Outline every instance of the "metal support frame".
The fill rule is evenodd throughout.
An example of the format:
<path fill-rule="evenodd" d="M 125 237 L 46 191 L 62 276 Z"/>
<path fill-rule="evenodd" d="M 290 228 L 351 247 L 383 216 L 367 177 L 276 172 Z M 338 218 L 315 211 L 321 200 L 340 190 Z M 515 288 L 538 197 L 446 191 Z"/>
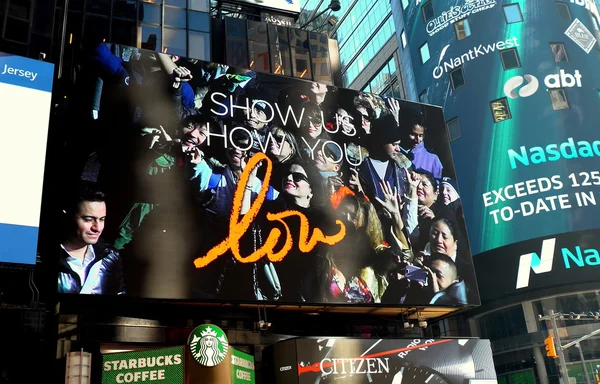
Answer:
<path fill-rule="evenodd" d="M 564 356 L 564 351 L 573 346 L 576 346 L 579 350 L 580 357 L 584 368 L 584 372 L 587 384 L 591 384 L 584 357 L 580 342 L 588 339 L 600 333 L 600 328 L 585 335 L 562 346 L 562 344 L 558 330 L 557 322 L 557 318 L 564 319 L 565 315 L 559 313 L 555 313 L 552 309 L 548 316 L 539 316 L 539 321 L 551 321 L 552 329 L 555 341 L 555 347 L 557 351 L 559 359 L 562 380 L 563 384 L 569 384 L 568 374 L 568 370 Z M 569 314 L 570 320 L 600 320 L 600 314 L 596 313 L 592 313 L 588 316 L 584 314 L 575 314 L 573 313 Z"/>

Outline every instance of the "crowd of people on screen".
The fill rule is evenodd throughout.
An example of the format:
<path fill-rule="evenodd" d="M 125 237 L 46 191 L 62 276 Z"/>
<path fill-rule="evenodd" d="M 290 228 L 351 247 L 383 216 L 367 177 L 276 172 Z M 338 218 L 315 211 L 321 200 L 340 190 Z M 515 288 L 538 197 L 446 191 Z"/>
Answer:
<path fill-rule="evenodd" d="M 195 236 L 186 240 L 197 243 L 188 263 L 221 243 L 229 234 L 234 198 L 244 171 L 248 172 L 239 214 L 243 217 L 260 195 L 265 197 L 259 211 L 239 245 L 242 254 L 250 254 L 262 246 L 274 227 L 294 235 L 294 245 L 281 261 L 273 262 L 265 257 L 254 263 L 240 263 L 230 252 L 204 268 L 197 269 L 191 283 L 193 297 L 202 299 L 253 300 L 324 303 L 464 305 L 470 303 L 475 283 L 458 190 L 453 174 L 445 173 L 444 164 L 427 143 L 439 135 L 438 142 L 445 140 L 445 127 L 428 127 L 427 107 L 317 83 L 290 79 L 102 43 L 92 51 L 85 67 L 93 80 L 85 86 L 94 87 L 93 119 L 114 130 L 110 138 L 86 147 L 79 158 L 89 160 L 91 152 L 98 156 L 99 171 L 90 177 L 89 163 L 77 180 L 87 186 L 77 192 L 69 206 L 59 283 L 61 293 L 126 293 L 120 266 L 136 241 L 145 241 L 150 226 L 168 232 L 183 206 L 177 201 L 190 201 L 189 209 L 198 217 Z M 289 219 L 283 224 L 268 220 L 268 215 L 290 210 L 298 211 L 308 218 L 309 225 L 327 234 L 339 229 L 336 220 L 344 224 L 347 234 L 335 245 L 319 244 L 306 253 L 298 247 L 301 221 Z M 120 209 L 109 204 L 109 218 L 118 224 L 112 234 L 102 236 L 107 209 L 103 193 L 92 189 L 102 189 L 110 196 L 119 195 Z M 253 155 L 265 152 L 272 169 L 263 161 L 251 170 L 245 168 Z M 111 246 L 99 246 L 101 236 Z M 263 183 L 269 183 L 263 196 Z"/>

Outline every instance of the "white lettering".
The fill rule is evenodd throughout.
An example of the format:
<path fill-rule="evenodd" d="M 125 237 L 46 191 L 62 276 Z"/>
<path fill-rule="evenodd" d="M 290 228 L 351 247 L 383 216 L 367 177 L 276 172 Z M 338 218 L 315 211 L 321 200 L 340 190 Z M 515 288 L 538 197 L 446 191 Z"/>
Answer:
<path fill-rule="evenodd" d="M 219 92 L 215 92 L 211 94 L 211 101 L 225 109 L 224 112 L 220 113 L 217 111 L 211 108 L 211 112 L 219 116 L 224 116 L 228 114 L 228 106 L 219 102 L 214 98 L 217 96 L 222 96 L 220 97 L 224 98 L 228 97 L 224 94 Z"/>
<path fill-rule="evenodd" d="M 15 76 L 20 77 L 24 77 L 30 80 L 30 81 L 34 81 L 38 74 L 33 72 L 11 67 L 5 64 L 3 71 L 0 74 L 4 75 L 6 74 Z"/>
<path fill-rule="evenodd" d="M 334 369 L 333 368 L 329 371 L 325 371 L 324 365 L 327 361 L 327 363 L 331 362 L 331 359 L 327 358 L 321 360 L 320 368 L 322 373 L 327 375 L 333 373 Z M 334 361 L 333 367 L 335 367 L 335 363 Z"/>
<path fill-rule="evenodd" d="M 492 44 L 476 46 L 459 56 L 443 61 L 446 49 L 443 49 L 439 59 L 438 65 L 433 70 L 432 74 L 434 79 L 440 79 L 444 73 L 447 73 L 451 70 L 479 57 L 495 51 L 516 46 L 519 46 L 518 39 L 516 36 L 509 39 L 496 42 Z"/>
<path fill-rule="evenodd" d="M 348 358 L 332 359 L 326 358 L 321 360 L 320 367 L 321 372 L 325 375 L 350 374 L 374 374 L 389 373 L 389 358 L 366 358 L 360 357 L 358 358 Z M 348 371 L 345 367 L 348 366 Z M 337 368 L 341 366 L 341 369 Z"/>

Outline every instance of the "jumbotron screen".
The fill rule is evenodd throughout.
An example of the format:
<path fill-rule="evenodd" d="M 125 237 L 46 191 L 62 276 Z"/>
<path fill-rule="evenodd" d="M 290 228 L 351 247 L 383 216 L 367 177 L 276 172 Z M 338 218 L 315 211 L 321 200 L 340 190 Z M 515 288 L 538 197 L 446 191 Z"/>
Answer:
<path fill-rule="evenodd" d="M 65 180 L 54 188 L 68 191 L 59 209 L 64 219 L 64 235 L 54 247 L 60 252 L 59 292 L 67 294 L 122 294 L 136 297 L 217 301 L 341 304 L 361 305 L 458 307 L 480 303 L 462 214 L 444 198 L 439 183 L 457 186 L 442 109 L 286 77 L 262 73 L 111 44 L 100 44 L 82 59 L 76 97 L 69 111 L 68 140 L 64 153 Z M 424 126 L 427 130 L 428 146 L 421 146 Z"/>

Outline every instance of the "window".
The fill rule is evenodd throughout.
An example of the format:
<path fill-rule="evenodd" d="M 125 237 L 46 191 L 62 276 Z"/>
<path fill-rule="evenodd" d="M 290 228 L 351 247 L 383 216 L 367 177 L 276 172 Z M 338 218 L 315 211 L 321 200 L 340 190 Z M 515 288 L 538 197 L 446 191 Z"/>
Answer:
<path fill-rule="evenodd" d="M 189 50 L 188 57 L 206 61 L 210 61 L 210 34 L 196 31 L 188 30 Z"/>
<path fill-rule="evenodd" d="M 84 35 L 92 41 L 108 41 L 109 37 L 109 21 L 108 17 L 98 16 L 88 14 L 85 16 Z M 7 22 L 7 30 L 9 29 L 9 25 Z"/>
<path fill-rule="evenodd" d="M 163 41 L 163 52 L 168 53 L 174 55 L 183 56 L 187 56 L 187 35 L 185 29 L 180 29 L 164 28 Z"/>
<path fill-rule="evenodd" d="M 399 81 L 398 81 L 392 84 L 392 94 L 394 98 L 401 98 L 405 99 L 407 98 L 405 93 L 403 92 L 401 92 Z"/>
<path fill-rule="evenodd" d="M 589 291 L 587 292 L 583 292 L 558 296 L 549 297 L 536 301 L 532 302 L 535 315 L 546 315 L 550 310 L 554 310 L 557 312 L 567 313 L 571 312 L 578 313 L 583 313 L 592 310 L 597 312 L 600 305 L 600 291 Z M 565 316 L 563 326 L 571 326 L 583 323 L 577 320 L 571 321 L 569 316 Z M 539 324 L 543 330 L 548 329 L 544 326 L 546 322 L 540 322 Z"/>
<path fill-rule="evenodd" d="M 464 73 L 462 69 L 462 66 L 460 66 L 454 69 L 449 73 L 452 86 L 453 89 L 455 90 L 465 85 L 466 83 L 464 76 Z"/>
<path fill-rule="evenodd" d="M 435 16 L 433 5 L 431 0 L 424 3 L 421 7 L 421 9 L 423 17 L 424 22 L 426 23 Z"/>
<path fill-rule="evenodd" d="M 121 18 L 131 20 L 135 20 L 136 14 L 137 2 L 134 0 L 122 0 L 114 3 L 113 10 L 113 18 Z"/>
<path fill-rule="evenodd" d="M 550 45 L 553 57 L 555 62 L 569 62 L 568 58 L 564 44 L 560 43 L 550 43 Z"/>
<path fill-rule="evenodd" d="M 181 28 L 186 28 L 186 10 L 179 8 L 168 7 L 164 6 L 164 24 L 170 26 Z"/>
<path fill-rule="evenodd" d="M 427 103 L 428 101 L 428 96 L 427 89 L 425 89 L 419 94 L 418 99 L 420 103 Z"/>
<path fill-rule="evenodd" d="M 187 0 L 164 0 L 165 5 L 170 5 L 180 7 L 186 7 Z"/>
<path fill-rule="evenodd" d="M 112 25 L 111 40 L 114 43 L 127 45 L 132 46 L 136 46 L 137 33 L 138 29 L 135 21 L 122 20 L 118 19 L 113 19 Z"/>
<path fill-rule="evenodd" d="M 270 68 L 267 30 L 267 25 L 259 22 L 249 20 L 247 25 L 249 58 L 250 64 L 250 69 L 261 72 L 269 72 Z"/>
<path fill-rule="evenodd" d="M 29 41 L 29 23 L 20 19 L 9 17 L 7 17 L 4 31 L 2 37 L 7 40 L 18 43 L 27 44 Z"/>
<path fill-rule="evenodd" d="M 111 1 L 109 0 L 94 0 L 96 1 L 87 2 L 86 7 L 86 12 L 88 12 L 107 16 L 110 14 L 111 6 Z M 9 2 L 12 3 L 16 3 L 13 1 Z"/>
<path fill-rule="evenodd" d="M 499 51 L 502 63 L 504 70 L 507 70 L 515 68 L 521 67 L 521 65 L 517 49 L 515 48 L 508 49 Z"/>
<path fill-rule="evenodd" d="M 309 38 L 310 50 L 313 68 L 313 80 L 326 84 L 332 84 L 332 77 L 330 67 L 328 44 L 327 36 L 323 34 L 314 32 L 309 32 Z"/>
<path fill-rule="evenodd" d="M 495 341 L 527 334 L 527 326 L 522 305 L 516 305 L 488 313 L 480 317 L 476 320 L 479 335 L 488 339 Z"/>
<path fill-rule="evenodd" d="M 551 100 L 552 104 L 554 110 L 560 110 L 569 109 L 569 106 L 564 89 L 559 88 L 557 89 L 548 89 Z"/>
<path fill-rule="evenodd" d="M 155 26 L 142 24 L 141 29 L 141 48 L 151 50 L 153 51 L 160 50 L 162 45 L 161 42 L 161 29 L 159 26 Z"/>
<path fill-rule="evenodd" d="M 461 137 L 461 131 L 458 117 L 457 117 L 450 120 L 446 123 L 447 127 L 448 134 L 450 142 L 452 142 L 456 140 Z"/>
<path fill-rule="evenodd" d="M 204 12 L 209 12 L 209 1 L 207 0 L 190 0 L 189 3 L 189 9 Z"/>
<path fill-rule="evenodd" d="M 0 6 L 6 14 L 1 17 L 0 21 L 1 37 L 12 42 L 23 44 L 28 44 L 29 42 L 30 27 L 32 15 L 32 5 L 30 1 L 13 1 L 0 1 Z M 4 26 L 2 25 L 4 20 L 5 22 Z"/>
<path fill-rule="evenodd" d="M 427 42 L 425 42 L 419 49 L 421 59 L 421 63 L 423 64 L 427 62 L 430 58 L 430 53 Z"/>
<path fill-rule="evenodd" d="M 189 29 L 197 30 L 204 32 L 210 32 L 210 17 L 208 13 L 196 12 L 190 10 L 188 13 L 189 25 Z"/>
<path fill-rule="evenodd" d="M 508 5 L 504 5 L 503 8 L 506 21 L 509 24 L 521 22 L 523 21 L 523 18 L 519 4 L 510 4 Z"/>
<path fill-rule="evenodd" d="M 297 29 L 289 29 L 291 53 L 292 69 L 293 76 L 299 78 L 312 79 L 312 73 L 310 64 L 310 60 L 308 48 L 308 35 L 306 31 Z"/>
<path fill-rule="evenodd" d="M 461 40 L 471 35 L 470 27 L 469 23 L 467 19 L 462 20 L 454 23 L 454 27 L 457 38 L 457 40 Z"/>
<path fill-rule="evenodd" d="M 568 5 L 568 4 L 560 2 L 557 2 L 556 4 L 559 15 L 562 20 L 571 21 L 572 19 Z"/>
<path fill-rule="evenodd" d="M 290 49 L 289 42 L 288 31 L 286 27 L 270 24 L 268 27 L 271 60 L 273 73 L 277 74 L 290 76 L 292 74 L 291 67 Z"/>
<path fill-rule="evenodd" d="M 347 88 L 352 83 L 363 70 L 366 64 L 370 62 L 387 42 L 393 36 L 397 34 L 394 23 L 394 19 L 389 15 L 384 17 L 385 13 L 380 13 L 371 21 L 363 20 L 360 27 L 351 35 L 354 38 L 346 38 L 345 43 L 340 49 L 340 60 L 342 64 L 343 83 Z M 379 0 L 378 4 L 386 4 L 385 0 Z M 373 33 L 377 25 L 381 25 L 380 29 Z M 357 5 L 362 3 L 358 2 Z"/>
<path fill-rule="evenodd" d="M 511 119 L 512 117 L 508 103 L 507 98 L 505 97 L 503 98 L 494 100 L 490 102 L 490 106 L 494 123 L 497 123 L 506 120 Z"/>
<path fill-rule="evenodd" d="M 153 4 L 143 3 L 139 9 L 139 20 L 144 22 L 151 23 L 160 24 L 162 19 L 161 14 L 161 7 Z"/>
<path fill-rule="evenodd" d="M 380 94 L 386 89 L 390 88 L 390 86 L 393 82 L 397 80 L 396 73 L 396 69 L 395 60 L 393 55 L 388 61 L 378 72 L 370 81 L 367 87 L 368 91 L 373 93 Z"/>
<path fill-rule="evenodd" d="M 250 65 L 250 69 L 261 72 L 270 72 L 270 67 L 268 49 L 268 45 L 265 43 L 249 40 L 248 45 Z"/>
<path fill-rule="evenodd" d="M 225 52 L 226 62 L 232 66 L 244 68 L 249 68 L 249 59 L 248 44 L 246 20 L 237 18 L 225 17 L 225 24 L 226 37 L 225 46 Z"/>
<path fill-rule="evenodd" d="M 406 31 L 402 30 L 401 35 L 401 40 L 403 50 L 405 48 L 407 44 L 405 32 Z"/>
<path fill-rule="evenodd" d="M 594 25 L 594 29 L 597 31 L 599 31 L 600 29 L 600 23 L 596 16 L 592 14 L 591 17 Z"/>
<path fill-rule="evenodd" d="M 409 4 L 409 0 L 402 0 L 402 6 L 403 10 L 407 8 Z"/>

